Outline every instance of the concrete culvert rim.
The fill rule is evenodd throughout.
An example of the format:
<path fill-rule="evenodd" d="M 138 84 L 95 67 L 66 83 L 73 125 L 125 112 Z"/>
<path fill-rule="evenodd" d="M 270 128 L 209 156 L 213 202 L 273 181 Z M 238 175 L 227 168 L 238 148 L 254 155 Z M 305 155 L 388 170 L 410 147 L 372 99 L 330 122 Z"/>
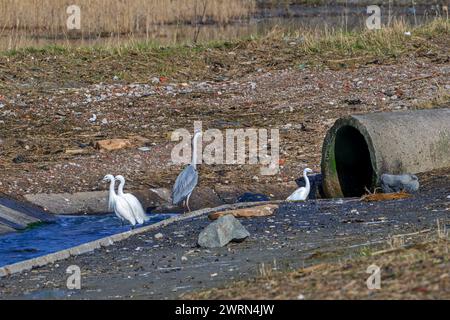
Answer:
<path fill-rule="evenodd" d="M 379 185 L 380 176 L 385 173 L 396 175 L 409 173 L 416 174 L 450 167 L 450 109 L 446 108 L 439 109 L 392 112 L 384 112 L 354 115 L 339 119 L 328 132 L 323 144 L 322 157 L 323 191 L 327 198 L 358 197 L 366 192 L 366 188 L 372 191 Z"/>
<path fill-rule="evenodd" d="M 374 171 L 371 164 L 371 156 L 368 145 L 363 135 L 354 127 L 348 125 L 342 127 L 337 130 L 335 138 L 335 149 L 334 151 L 336 167 L 336 171 L 342 193 L 344 197 L 359 197 L 363 195 L 366 189 L 371 189 L 374 179 Z"/>
<path fill-rule="evenodd" d="M 323 150 L 322 170 L 324 177 L 324 189 L 327 196 L 332 197 L 359 197 L 365 194 L 367 189 L 371 190 L 376 186 L 377 178 L 377 174 L 374 168 L 375 159 L 375 155 L 370 137 L 365 131 L 364 127 L 360 125 L 356 119 L 352 117 L 346 117 L 338 120 L 328 133 L 324 143 Z"/>

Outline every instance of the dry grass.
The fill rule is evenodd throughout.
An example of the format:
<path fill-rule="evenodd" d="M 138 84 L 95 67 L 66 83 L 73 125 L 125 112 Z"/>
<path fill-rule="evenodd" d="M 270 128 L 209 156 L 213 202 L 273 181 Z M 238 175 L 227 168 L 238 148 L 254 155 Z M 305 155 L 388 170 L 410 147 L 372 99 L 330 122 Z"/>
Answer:
<path fill-rule="evenodd" d="M 254 280 L 236 282 L 225 287 L 184 295 L 183 299 L 351 299 L 450 299 L 449 248 L 448 232 L 444 233 L 441 225 L 437 233 L 429 231 L 406 235 L 399 235 L 394 239 L 402 239 L 385 250 L 374 252 L 370 252 L 358 258 L 334 263 L 322 263 L 292 272 L 281 272 L 260 274 Z M 378 265 L 381 269 L 381 290 L 369 290 L 365 282 L 371 274 L 365 273 L 370 265 Z M 405 245 L 405 239 L 420 235 L 421 240 L 409 245 Z"/>
<path fill-rule="evenodd" d="M 449 22 L 445 19 L 437 19 L 422 27 L 414 28 L 401 19 L 393 21 L 390 27 L 386 27 L 379 30 L 365 30 L 361 32 L 346 32 L 342 30 L 318 30 L 299 33 L 297 36 L 303 39 L 302 49 L 307 53 L 314 54 L 324 54 L 328 53 L 329 57 L 334 57 L 336 51 L 345 52 L 350 55 L 365 51 L 374 56 L 381 56 L 387 53 L 397 55 L 401 54 L 405 49 L 405 43 L 413 41 L 428 41 L 424 38 L 434 34 L 448 34 Z M 404 34 L 413 31 L 411 37 Z"/>
<path fill-rule="evenodd" d="M 276 69 L 297 67 L 301 65 L 322 66 L 338 61 L 339 68 L 397 60 L 406 56 L 409 58 L 426 56 L 435 59 L 448 59 L 448 31 L 449 21 L 440 18 L 429 25 L 408 29 L 413 33 L 410 38 L 401 33 L 407 26 L 398 26 L 392 30 L 382 30 L 378 32 L 346 33 L 339 31 L 324 33 L 304 32 L 305 41 L 302 35 L 287 35 L 278 30 L 263 38 L 243 39 L 238 40 L 204 43 L 191 46 L 179 45 L 163 47 L 151 42 L 135 42 L 118 45 L 89 47 L 53 46 L 12 50 L 0 53 L 0 71 L 4 74 L 15 74 L 0 83 L 0 88 L 5 92 L 18 90 L 17 83 L 32 78 L 47 82 L 60 83 L 82 80 L 87 83 L 109 82 L 116 75 L 128 82 L 147 82 L 149 74 L 165 76 L 178 81 L 201 79 L 214 79 L 218 76 L 239 77 L 262 68 Z M 46 70 L 46 72 L 38 72 L 32 70 Z M 211 64 L 219 66 L 210 69 Z M 230 56 L 229 51 L 235 52 Z M 54 57 L 49 61 L 48 56 Z"/>
<path fill-rule="evenodd" d="M 437 87 L 436 93 L 432 99 L 424 101 L 417 102 L 415 106 L 413 106 L 417 109 L 430 109 L 442 106 L 448 106 L 450 103 L 450 94 L 449 90 L 443 87 L 436 83 L 436 89 Z"/>
<path fill-rule="evenodd" d="M 156 24 L 185 23 L 207 22 L 211 21 L 221 23 L 226 23 L 233 19 L 247 17 L 255 8 L 255 0 L 118 0 L 79 0 L 75 3 L 80 6 L 82 18 L 82 33 L 90 34 L 112 33 L 116 34 L 131 33 L 144 33 L 149 31 L 151 26 Z M 17 32 L 23 30 L 33 34 L 46 34 L 49 38 L 62 33 L 66 33 L 66 21 L 68 17 L 66 9 L 75 2 L 70 0 L 1 0 L 0 5 L 0 28 L 9 32 L 13 31 Z"/>

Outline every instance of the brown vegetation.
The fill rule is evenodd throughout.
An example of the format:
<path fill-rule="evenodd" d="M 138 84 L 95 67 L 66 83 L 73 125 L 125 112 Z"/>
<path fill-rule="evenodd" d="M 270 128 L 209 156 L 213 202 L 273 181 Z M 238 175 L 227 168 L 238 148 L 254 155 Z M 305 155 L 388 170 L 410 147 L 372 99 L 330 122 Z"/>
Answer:
<path fill-rule="evenodd" d="M 421 242 L 408 246 L 403 245 L 393 249 L 374 252 L 365 250 L 361 252 L 361 257 L 336 263 L 324 263 L 305 268 L 292 272 L 274 272 L 270 266 L 264 266 L 257 278 L 250 280 L 235 282 L 223 288 L 209 290 L 182 296 L 183 299 L 323 299 L 450 299 L 450 279 L 448 271 L 449 263 L 448 257 L 449 253 L 448 233 L 444 236 L 440 236 L 431 241 Z M 370 275 L 367 271 L 370 265 L 380 266 L 381 290 L 368 290 L 367 281 Z M 421 237 L 430 236 L 431 232 L 420 234 Z"/>
<path fill-rule="evenodd" d="M 118 34 L 134 32 L 141 33 L 146 32 L 152 24 L 187 23 L 194 23 L 199 20 L 225 23 L 231 20 L 248 16 L 254 8 L 255 4 L 253 0 L 174 0 L 170 1 L 162 0 L 120 0 L 116 1 L 106 0 L 80 0 L 76 3 L 81 7 L 82 21 L 82 30 L 83 34 L 111 33 Z M 63 0 L 1 0 L 0 5 L 0 25 L 3 30 L 27 30 L 34 33 L 43 33 L 50 37 L 57 35 L 62 32 L 66 32 L 66 21 L 68 17 L 66 10 L 68 6 L 72 5 L 73 1 Z"/>

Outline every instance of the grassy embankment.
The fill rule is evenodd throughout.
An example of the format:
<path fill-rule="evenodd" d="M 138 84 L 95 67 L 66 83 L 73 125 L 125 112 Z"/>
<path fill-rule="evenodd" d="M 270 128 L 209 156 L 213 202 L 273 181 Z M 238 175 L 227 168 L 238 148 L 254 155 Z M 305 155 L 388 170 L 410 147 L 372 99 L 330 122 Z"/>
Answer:
<path fill-rule="evenodd" d="M 42 48 L 28 48 L 8 51 L 0 53 L 0 66 L 3 76 L 0 88 L 6 91 L 15 87 L 15 83 L 31 78 L 57 84 L 73 81 L 84 83 L 111 82 L 114 76 L 119 76 L 122 80 L 132 82 L 148 82 L 150 76 L 165 76 L 177 81 L 238 76 L 260 69 L 295 68 L 310 65 L 328 66 L 332 68 L 344 68 L 356 65 L 423 56 L 439 59 L 448 59 L 448 39 L 450 22 L 441 18 L 429 24 L 413 28 L 402 23 L 397 23 L 391 27 L 379 30 L 347 33 L 340 30 L 306 30 L 288 35 L 279 30 L 275 30 L 267 36 L 259 38 L 245 39 L 229 42 L 213 42 L 195 45 L 183 45 L 163 47 L 151 42 L 137 42 L 119 46 L 103 46 L 81 47 L 49 46 Z M 406 31 L 411 31 L 411 36 L 404 35 Z"/>

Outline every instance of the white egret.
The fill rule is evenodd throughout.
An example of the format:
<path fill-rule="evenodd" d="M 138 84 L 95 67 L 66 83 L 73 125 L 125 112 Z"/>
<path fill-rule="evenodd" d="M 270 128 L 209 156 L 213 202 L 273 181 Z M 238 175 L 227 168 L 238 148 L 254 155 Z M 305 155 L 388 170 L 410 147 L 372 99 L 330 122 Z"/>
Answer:
<path fill-rule="evenodd" d="M 202 135 L 202 131 L 196 131 L 193 138 L 192 145 L 192 159 L 191 164 L 186 167 L 178 176 L 174 185 L 172 193 L 172 202 L 175 206 L 183 202 L 183 206 L 187 207 L 188 211 L 191 211 L 189 205 L 189 200 L 192 193 L 198 183 L 198 172 L 196 168 L 197 158 L 197 150 L 198 138 Z"/>
<path fill-rule="evenodd" d="M 121 220 L 122 224 L 125 220 L 129 222 L 133 227 L 136 225 L 136 220 L 134 216 L 131 208 L 127 201 L 122 197 L 118 197 L 115 191 L 115 179 L 113 175 L 106 175 L 103 180 L 105 182 L 110 182 L 108 204 L 113 210 L 117 217 Z"/>
<path fill-rule="evenodd" d="M 292 194 L 287 198 L 287 201 L 303 201 L 307 200 L 308 197 L 310 192 L 310 182 L 308 177 L 307 174 L 313 172 L 310 168 L 306 168 L 303 173 L 304 178 L 306 183 L 306 186 L 298 189 Z"/>
<path fill-rule="evenodd" d="M 142 224 L 148 221 L 150 219 L 149 218 L 145 212 L 142 205 L 138 199 L 133 195 L 129 193 L 125 194 L 123 190 L 124 188 L 125 182 L 125 178 L 121 175 L 119 175 L 115 177 L 115 179 L 120 182 L 118 189 L 118 191 L 117 196 L 125 199 L 129 205 L 138 224 Z"/>

